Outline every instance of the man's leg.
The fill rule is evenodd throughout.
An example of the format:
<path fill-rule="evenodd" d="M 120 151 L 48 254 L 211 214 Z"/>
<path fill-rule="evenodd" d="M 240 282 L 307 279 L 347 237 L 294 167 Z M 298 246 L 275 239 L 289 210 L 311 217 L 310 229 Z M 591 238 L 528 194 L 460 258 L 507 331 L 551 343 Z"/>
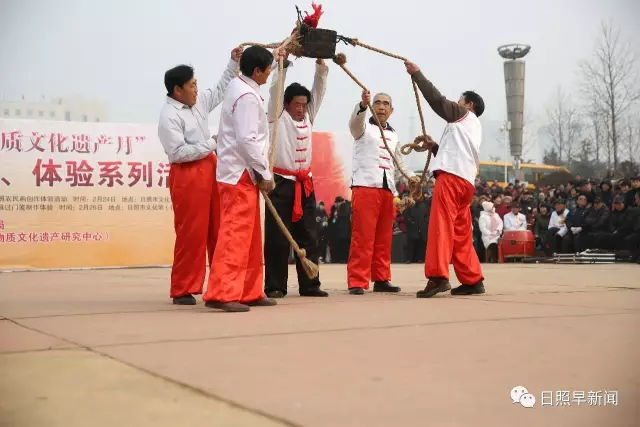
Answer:
<path fill-rule="evenodd" d="M 396 211 L 393 201 L 394 197 L 392 191 L 379 189 L 380 197 L 380 207 L 375 230 L 375 237 L 372 257 L 371 272 L 371 278 L 374 283 L 374 292 L 399 292 L 402 288 L 391 285 L 391 258 L 393 231 L 393 222 Z"/>
<path fill-rule="evenodd" d="M 369 285 L 371 277 L 371 268 L 377 221 L 380 213 L 381 200 L 380 189 L 367 187 L 357 187 L 352 189 L 352 231 L 347 268 L 348 278 L 348 288 L 369 289 Z"/>
<path fill-rule="evenodd" d="M 459 201 L 463 193 L 456 176 L 443 172 L 439 172 L 436 178 L 436 182 L 433 194 L 425 260 L 425 275 L 428 280 L 427 286 L 416 294 L 418 298 L 428 298 L 451 289 L 449 281 L 449 265 L 452 259 L 454 243 L 455 221 L 458 211 Z"/>
<path fill-rule="evenodd" d="M 174 258 L 171 276 L 171 284 L 170 297 L 175 299 L 173 303 L 191 305 L 196 303 L 192 295 L 201 294 L 206 272 L 208 234 L 209 230 L 212 184 L 215 180 L 215 170 L 210 156 L 197 161 L 186 163 L 175 163 L 171 165 L 169 180 L 169 187 L 174 213 L 174 225 L 176 236 L 174 251 Z"/>
<path fill-rule="evenodd" d="M 211 266 L 215 249 L 217 243 L 220 225 L 220 201 L 218 187 L 216 179 L 217 159 L 214 154 L 211 158 L 213 165 L 213 170 L 211 198 L 209 215 L 209 228 L 207 245 L 208 261 L 209 266 Z"/>
<path fill-rule="evenodd" d="M 467 185 L 466 192 L 461 191 L 462 197 L 458 206 L 458 214 L 455 221 L 454 230 L 454 245 L 452 257 L 453 265 L 456 276 L 462 285 L 451 291 L 452 295 L 467 295 L 484 293 L 482 269 L 476 252 L 473 246 L 472 237 L 472 220 L 470 208 L 470 204 L 473 196 L 474 189 L 470 184 L 459 178 L 461 187 Z"/>
<path fill-rule="evenodd" d="M 250 254 L 248 245 L 254 237 L 255 217 L 258 207 L 255 198 L 257 190 L 246 170 L 236 185 L 218 183 L 220 196 L 221 222 L 217 244 L 213 259 L 206 294 L 202 297 L 210 308 L 220 308 L 227 311 L 248 311 L 248 306 L 239 303 L 243 295 L 245 280 Z"/>
<path fill-rule="evenodd" d="M 426 278 L 441 278 L 449 281 L 449 265 L 451 261 L 453 252 L 453 247 L 454 225 L 458 202 L 457 200 L 458 196 L 456 188 L 451 185 L 454 181 L 454 176 L 444 172 L 440 172 L 437 177 L 432 199 L 431 214 L 429 224 L 425 262 L 425 274 Z"/>
<path fill-rule="evenodd" d="M 265 209 L 265 243 L 264 248 L 265 270 L 265 284 L 264 289 L 266 294 L 271 297 L 277 298 L 285 296 L 287 292 L 288 272 L 288 265 L 290 250 L 290 245 L 270 211 Z M 295 186 L 296 182 L 275 175 L 276 188 L 268 195 L 281 219 L 289 231 L 293 232 L 292 221 L 292 216 Z"/>
<path fill-rule="evenodd" d="M 316 205 L 315 192 L 311 192 L 307 198 L 303 192 L 302 196 L 303 212 L 303 217 L 297 222 L 292 224 L 292 235 L 300 247 L 304 249 L 306 253 L 306 258 L 317 265 L 319 263 L 318 242 L 316 215 Z M 299 292 L 301 296 L 322 297 L 328 296 L 327 292 L 320 290 L 321 283 L 319 276 L 313 279 L 309 279 L 303 269 L 301 262 L 296 253 L 295 257 L 297 274 L 299 286 Z"/>
<path fill-rule="evenodd" d="M 269 306 L 276 305 L 276 301 L 266 297 L 263 288 L 263 284 L 264 278 L 263 274 L 262 249 L 262 236 L 260 216 L 260 198 L 258 188 L 252 185 L 242 188 L 247 192 L 247 196 L 251 203 L 251 208 L 244 213 L 253 222 L 251 231 L 251 235 L 247 235 L 248 240 L 244 243 L 249 245 L 248 251 L 248 257 L 242 292 L 242 296 L 239 302 L 252 306 Z"/>

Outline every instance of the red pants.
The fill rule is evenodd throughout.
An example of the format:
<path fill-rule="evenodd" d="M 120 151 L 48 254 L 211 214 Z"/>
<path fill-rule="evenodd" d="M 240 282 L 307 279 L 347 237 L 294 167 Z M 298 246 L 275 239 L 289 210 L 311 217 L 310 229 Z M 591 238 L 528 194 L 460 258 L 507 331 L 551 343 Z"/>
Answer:
<path fill-rule="evenodd" d="M 461 284 L 472 285 L 484 279 L 478 257 L 473 246 L 472 225 L 470 206 L 475 189 L 469 182 L 455 175 L 441 171 L 437 173 L 430 216 L 425 262 L 425 277 L 430 278 L 442 278 L 449 279 L 449 263 L 453 263 L 455 274 Z"/>
<path fill-rule="evenodd" d="M 368 290 L 370 281 L 391 281 L 390 267 L 391 263 L 391 249 L 393 230 L 393 222 L 395 211 L 392 192 L 386 189 L 366 187 L 355 187 L 352 192 L 352 235 L 347 269 L 348 275 L 348 288 L 360 287 Z"/>
<path fill-rule="evenodd" d="M 238 302 L 245 303 L 264 298 L 263 285 L 263 265 L 262 236 L 258 188 L 252 181 L 246 170 L 236 185 L 218 183 L 220 198 L 221 222 L 219 234 L 218 248 L 214 254 L 206 293 L 203 298 L 205 301 L 230 302 Z"/>
<path fill-rule="evenodd" d="M 211 263 L 216 244 L 220 222 L 218 187 L 216 181 L 216 174 L 217 158 L 212 154 L 200 160 L 186 163 L 175 163 L 171 165 L 169 176 L 169 187 L 174 213 L 174 226 L 176 235 L 173 266 L 171 274 L 171 283 L 170 298 L 178 297 L 190 294 L 201 294 L 206 273 L 206 267 L 207 259 Z"/>

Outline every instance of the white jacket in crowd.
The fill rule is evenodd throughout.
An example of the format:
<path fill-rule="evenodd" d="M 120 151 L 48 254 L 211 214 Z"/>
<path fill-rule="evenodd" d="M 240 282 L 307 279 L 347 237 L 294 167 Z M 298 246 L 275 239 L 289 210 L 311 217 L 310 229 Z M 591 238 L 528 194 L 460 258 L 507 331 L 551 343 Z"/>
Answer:
<path fill-rule="evenodd" d="M 480 214 L 479 221 L 479 228 L 482 234 L 482 240 L 485 248 L 488 248 L 490 244 L 497 243 L 502 233 L 503 227 L 503 222 L 499 216 L 495 211 L 494 204 L 486 201 L 482 203 L 483 210 Z"/>

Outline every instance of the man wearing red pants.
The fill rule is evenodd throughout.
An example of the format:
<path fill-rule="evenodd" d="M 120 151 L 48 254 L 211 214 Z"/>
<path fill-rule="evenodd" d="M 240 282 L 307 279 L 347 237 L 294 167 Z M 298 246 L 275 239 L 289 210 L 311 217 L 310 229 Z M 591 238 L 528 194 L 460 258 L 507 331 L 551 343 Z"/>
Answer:
<path fill-rule="evenodd" d="M 357 104 L 352 114 L 349 125 L 354 140 L 352 183 L 352 234 L 348 265 L 347 264 L 349 294 L 362 295 L 369 287 L 370 281 L 374 282 L 373 292 L 400 292 L 400 287 L 391 285 L 391 249 L 395 211 L 393 199 L 397 193 L 395 185 L 396 166 L 386 149 L 374 116 L 365 121 L 367 107 L 371 100 L 370 93 L 363 91 L 361 102 Z M 397 134 L 387 121 L 393 111 L 391 98 L 388 94 L 378 93 L 373 99 L 373 109 L 384 130 L 384 137 L 389 147 L 394 153 L 399 165 L 412 180 L 420 180 L 404 167 Z"/>
<path fill-rule="evenodd" d="M 213 259 L 208 288 L 203 298 L 207 307 L 232 312 L 245 312 L 250 310 L 250 306 L 276 306 L 276 301 L 265 297 L 263 290 L 263 261 L 259 190 L 270 191 L 275 187 L 268 162 L 269 131 L 266 113 L 260 93 L 260 86 L 267 82 L 274 58 L 279 59 L 282 54 L 277 48 L 273 54 L 260 46 L 252 46 L 245 50 L 240 59 L 241 75 L 231 81 L 225 94 L 220 121 L 220 130 L 217 138 L 219 161 L 216 175 L 220 197 L 221 221 L 218 244 Z"/>
<path fill-rule="evenodd" d="M 202 293 L 206 270 L 207 252 L 210 265 L 216 243 L 219 225 L 219 214 L 218 191 L 215 179 L 217 159 L 214 154 L 215 145 L 211 139 L 208 123 L 208 116 L 222 100 L 229 82 L 234 78 L 241 49 L 234 49 L 226 69 L 216 87 L 199 92 L 193 68 L 187 65 L 180 65 L 167 71 L 164 78 L 167 95 L 159 120 L 158 135 L 170 163 L 169 186 L 174 212 L 175 241 L 170 294 L 174 304 L 185 305 L 196 305 L 194 296 Z"/>
<path fill-rule="evenodd" d="M 427 286 L 416 294 L 420 298 L 429 298 L 441 292 L 451 291 L 451 295 L 466 295 L 481 294 L 485 292 L 482 271 L 478 258 L 473 246 L 470 205 L 475 191 L 474 185 L 479 165 L 479 155 L 482 133 L 482 127 L 478 118 L 483 114 L 485 108 L 483 99 L 473 91 L 464 92 L 458 102 L 447 100 L 420 71 L 418 66 L 410 62 L 405 62 L 406 68 L 434 112 L 448 123 L 439 145 L 434 144 L 432 148 L 435 156 L 432 168 L 436 181 L 432 202 L 425 262 L 425 275 L 428 280 Z M 449 280 L 449 263 L 453 263 L 454 271 L 462 285 L 451 290 Z"/>

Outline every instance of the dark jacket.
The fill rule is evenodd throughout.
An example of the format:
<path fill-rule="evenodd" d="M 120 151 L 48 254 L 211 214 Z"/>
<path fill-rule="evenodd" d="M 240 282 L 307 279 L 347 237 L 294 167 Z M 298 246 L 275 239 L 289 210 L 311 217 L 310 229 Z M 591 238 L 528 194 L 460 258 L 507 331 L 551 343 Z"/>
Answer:
<path fill-rule="evenodd" d="M 594 206 L 588 209 L 584 221 L 584 231 L 595 232 L 605 231 L 609 229 L 610 214 L 609 209 L 604 203 L 601 208 L 598 209 Z"/>
<path fill-rule="evenodd" d="M 547 212 L 547 215 L 543 215 L 539 212 L 534 219 L 533 228 L 533 232 L 535 236 L 542 236 L 547 232 L 549 225 L 551 214 Z"/>
<path fill-rule="evenodd" d="M 622 211 L 619 211 L 614 209 L 611 215 L 610 229 L 612 233 L 621 234 L 626 234 L 632 230 L 632 218 L 629 212 L 629 210 L 626 206 Z"/>
<path fill-rule="evenodd" d="M 566 224 L 568 228 L 575 227 L 584 227 L 584 221 L 586 214 L 586 208 L 576 207 L 570 211 L 566 218 Z"/>

